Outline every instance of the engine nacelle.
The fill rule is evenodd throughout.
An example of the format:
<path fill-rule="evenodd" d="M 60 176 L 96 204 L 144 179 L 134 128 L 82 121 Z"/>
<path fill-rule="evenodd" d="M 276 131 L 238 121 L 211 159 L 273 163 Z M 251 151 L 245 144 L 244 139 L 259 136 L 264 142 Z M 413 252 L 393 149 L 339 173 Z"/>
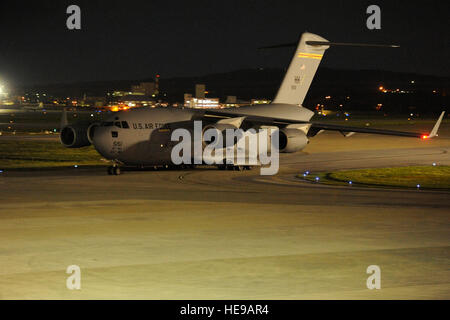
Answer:
<path fill-rule="evenodd" d="M 95 122 L 91 124 L 88 127 L 86 132 L 88 140 L 91 143 L 89 144 L 93 144 L 93 140 L 95 132 L 95 129 L 98 127 L 100 127 L 100 123 L 99 122 Z"/>
<path fill-rule="evenodd" d="M 64 126 L 61 130 L 60 136 L 60 140 L 63 145 L 68 148 L 78 148 L 87 146 L 91 145 L 91 141 L 88 137 L 88 130 L 92 124 L 86 123 L 75 123 L 77 124 L 68 125 Z"/>
<path fill-rule="evenodd" d="M 204 134 L 207 130 L 212 129 L 216 130 L 218 135 L 222 135 L 222 142 L 223 144 L 227 143 L 227 146 L 231 146 L 235 144 L 236 143 L 238 139 L 236 139 L 236 137 L 234 142 L 230 142 L 226 141 L 226 131 L 227 129 L 231 129 L 235 130 L 238 129 L 234 126 L 230 124 L 226 124 L 216 123 L 217 124 L 213 124 L 205 126 L 202 133 L 202 138 L 203 146 L 205 146 L 215 142 L 214 140 L 210 141 L 205 141 L 204 138 Z"/>
<path fill-rule="evenodd" d="M 291 153 L 299 151 L 305 148 L 309 141 L 306 135 L 302 130 L 291 128 L 287 128 L 279 130 L 279 151 L 285 153 Z"/>

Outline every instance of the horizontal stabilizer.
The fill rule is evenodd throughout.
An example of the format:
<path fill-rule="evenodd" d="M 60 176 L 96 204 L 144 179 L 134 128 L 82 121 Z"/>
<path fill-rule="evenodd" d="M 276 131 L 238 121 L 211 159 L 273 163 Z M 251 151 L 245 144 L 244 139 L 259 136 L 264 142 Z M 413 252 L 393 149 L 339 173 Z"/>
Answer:
<path fill-rule="evenodd" d="M 359 43 L 346 43 L 340 42 L 318 41 L 305 41 L 306 45 L 313 46 L 339 46 L 362 47 L 367 47 L 390 48 L 399 48 L 400 46 L 401 45 L 393 44 L 381 44 Z M 297 46 L 297 43 L 283 43 L 285 44 L 280 44 L 262 47 L 258 48 L 261 49 L 271 49 L 289 47 L 293 47 Z"/>
<path fill-rule="evenodd" d="M 328 46 L 341 46 L 362 47 L 377 47 L 384 48 L 382 47 L 389 48 L 397 48 L 401 47 L 399 45 L 391 44 L 375 44 L 355 43 L 348 43 L 336 42 L 316 41 L 306 41 L 307 46 L 308 45 L 315 46 L 323 46 L 321 45 Z"/>

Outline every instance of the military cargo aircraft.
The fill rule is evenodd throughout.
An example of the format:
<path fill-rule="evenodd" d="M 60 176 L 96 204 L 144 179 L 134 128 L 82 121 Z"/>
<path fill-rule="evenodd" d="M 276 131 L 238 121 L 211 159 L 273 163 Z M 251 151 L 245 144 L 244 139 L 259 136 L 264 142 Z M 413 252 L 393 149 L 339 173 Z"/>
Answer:
<path fill-rule="evenodd" d="M 93 144 L 96 150 L 105 158 L 114 164 L 107 169 L 109 174 L 121 174 L 120 166 L 134 166 L 139 167 L 156 166 L 172 166 L 171 151 L 175 144 L 171 139 L 171 133 L 178 128 L 185 128 L 192 130 L 194 121 L 202 121 L 204 128 L 214 128 L 219 131 L 227 129 L 243 129 L 267 127 L 275 127 L 279 129 L 278 152 L 296 152 L 305 148 L 312 137 L 325 130 L 337 131 L 347 136 L 357 133 L 362 133 L 411 137 L 426 139 L 435 137 L 444 115 L 443 111 L 431 132 L 427 133 L 404 132 L 363 127 L 346 126 L 314 122 L 310 121 L 314 113 L 302 105 L 317 69 L 326 50 L 331 46 L 347 45 L 356 46 L 386 47 L 382 45 L 342 43 L 331 42 L 315 34 L 303 32 L 297 44 L 295 52 L 279 89 L 271 104 L 222 109 L 160 108 L 135 108 L 115 113 L 101 123 L 80 123 L 68 124 L 65 112 L 61 120 L 60 142 L 67 148 L 78 148 Z M 227 167 L 242 169 L 242 166 L 234 166 L 229 163 Z M 202 135 L 198 136 L 194 135 L 193 139 L 203 139 Z M 227 164 L 218 164 L 222 168 Z M 387 47 L 397 47 L 394 45 L 388 45 Z"/>

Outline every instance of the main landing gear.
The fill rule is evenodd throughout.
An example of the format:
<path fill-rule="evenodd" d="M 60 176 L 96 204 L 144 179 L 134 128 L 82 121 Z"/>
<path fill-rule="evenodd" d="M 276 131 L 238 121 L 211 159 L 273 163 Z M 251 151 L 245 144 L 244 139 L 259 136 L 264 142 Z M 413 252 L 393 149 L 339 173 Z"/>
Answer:
<path fill-rule="evenodd" d="M 240 165 L 234 166 L 236 165 L 232 165 L 226 164 L 228 165 L 223 164 L 225 165 L 219 165 L 218 168 L 220 170 L 231 170 L 238 171 L 251 170 L 251 166 L 246 166 Z"/>
<path fill-rule="evenodd" d="M 121 170 L 119 166 L 115 165 L 111 166 L 109 166 L 107 170 L 109 176 L 110 175 L 119 175 L 121 174 Z"/>

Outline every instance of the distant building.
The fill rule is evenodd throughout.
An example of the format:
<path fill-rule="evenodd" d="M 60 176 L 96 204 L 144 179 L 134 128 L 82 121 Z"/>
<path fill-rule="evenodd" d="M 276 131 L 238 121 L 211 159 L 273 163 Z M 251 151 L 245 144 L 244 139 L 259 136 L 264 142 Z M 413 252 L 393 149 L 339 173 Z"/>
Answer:
<path fill-rule="evenodd" d="M 142 82 L 138 85 L 134 85 L 131 87 L 131 91 L 133 95 L 137 95 L 156 96 L 157 92 L 157 87 L 155 82 Z"/>
<path fill-rule="evenodd" d="M 194 108 L 218 108 L 220 107 L 218 98 L 207 98 L 201 99 L 195 98 L 191 98 L 187 100 L 185 98 L 185 107 Z"/>
<path fill-rule="evenodd" d="M 184 99 L 185 105 L 187 101 L 190 101 L 193 97 L 192 98 L 192 94 L 189 93 L 185 93 L 184 95 Z"/>
<path fill-rule="evenodd" d="M 131 94 L 129 94 L 119 97 L 114 97 L 110 104 L 115 105 L 125 105 L 129 107 L 137 107 L 148 106 L 152 106 L 156 105 L 156 102 L 154 97 L 146 95 L 139 94 L 135 95 Z"/>
<path fill-rule="evenodd" d="M 199 99 L 204 99 L 205 97 L 205 90 L 206 92 L 205 85 L 203 84 L 196 84 L 195 87 L 195 97 Z"/>
<path fill-rule="evenodd" d="M 110 94 L 114 97 L 121 97 L 126 95 L 131 94 L 131 92 L 123 91 L 115 91 Z"/>
<path fill-rule="evenodd" d="M 237 97 L 235 96 L 227 96 L 225 103 L 228 104 L 236 104 L 237 102 Z"/>
<path fill-rule="evenodd" d="M 221 106 L 219 102 L 219 98 L 206 98 L 205 95 L 206 92 L 204 84 L 196 84 L 195 87 L 195 97 L 192 96 L 192 94 L 186 93 L 184 95 L 184 106 L 190 108 L 220 108 Z"/>
<path fill-rule="evenodd" d="M 227 96 L 227 97 L 224 104 L 221 106 L 226 107 L 238 107 L 239 105 L 237 103 L 237 97 L 235 96 Z"/>
<path fill-rule="evenodd" d="M 252 99 L 251 101 L 251 105 L 266 104 L 270 104 L 271 102 L 271 100 L 263 99 Z"/>
<path fill-rule="evenodd" d="M 84 95 L 80 105 L 82 106 L 101 107 L 106 105 L 106 99 L 105 97 L 97 96 L 88 96 Z"/>

